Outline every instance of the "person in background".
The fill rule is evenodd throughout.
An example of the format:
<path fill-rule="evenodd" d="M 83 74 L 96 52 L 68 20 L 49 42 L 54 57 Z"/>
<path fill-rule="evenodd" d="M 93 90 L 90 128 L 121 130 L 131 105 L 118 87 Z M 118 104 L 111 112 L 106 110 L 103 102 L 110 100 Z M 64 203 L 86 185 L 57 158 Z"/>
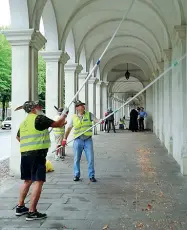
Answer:
<path fill-rule="evenodd" d="M 107 118 L 104 123 L 104 131 L 105 133 L 108 129 L 108 124 L 109 126 Z M 105 117 L 108 116 L 109 112 L 109 111 L 108 109 L 107 112 L 106 111 L 104 115 Z"/>
<path fill-rule="evenodd" d="M 56 161 L 63 160 L 65 159 L 65 148 L 62 148 L 58 149 L 61 145 L 64 135 L 65 131 L 65 126 L 61 127 L 59 127 L 53 128 L 53 132 L 55 137 L 56 146 L 58 150 L 56 151 L 55 158 Z M 57 115 L 54 117 L 54 121 L 58 121 L 60 118 L 62 111 L 63 113 L 63 108 L 58 108 L 55 106 L 54 106 L 57 111 Z"/>
<path fill-rule="evenodd" d="M 40 103 L 35 101 L 26 101 L 23 106 L 18 107 L 15 111 L 22 109 L 24 109 L 28 115 L 21 124 L 17 134 L 17 139 L 20 143 L 21 161 L 21 178 L 24 182 L 20 190 L 20 196 L 18 204 L 16 207 L 16 216 L 21 216 L 27 213 L 26 221 L 38 220 L 42 219 L 47 218 L 47 215 L 43 213 L 37 212 L 37 206 L 41 193 L 43 184 L 46 180 L 46 158 L 48 150 L 50 146 L 50 137 L 48 129 L 50 127 L 54 128 L 58 127 L 62 127 L 66 124 L 65 120 L 68 110 L 64 112 L 58 121 L 54 121 L 46 117 L 42 112 L 42 107 Z M 34 183 L 31 195 L 30 202 L 30 206 L 28 209 L 25 205 L 25 199 L 28 194 L 30 187 L 32 183 Z"/>
<path fill-rule="evenodd" d="M 140 131 L 144 131 L 144 118 L 147 117 L 147 113 L 145 112 L 143 107 L 140 108 L 139 117 L 139 129 Z"/>
<path fill-rule="evenodd" d="M 74 154 L 74 181 L 79 181 L 81 176 L 80 169 L 80 162 L 83 150 L 84 150 L 88 164 L 88 176 L 91 182 L 96 182 L 95 176 L 94 161 L 94 152 L 93 147 L 92 132 L 92 128 L 88 131 L 86 130 L 92 127 L 92 123 L 98 123 L 99 121 L 93 114 L 85 110 L 85 103 L 84 103 L 79 100 L 75 102 L 75 107 L 77 111 L 77 114 L 74 114 L 71 120 L 65 133 L 64 138 L 62 142 L 62 146 L 65 147 L 67 142 L 67 139 L 73 127 L 74 129 L 74 142 L 73 146 Z M 83 134 L 81 133 L 86 132 Z"/>
<path fill-rule="evenodd" d="M 124 122 L 123 118 L 120 118 L 119 124 L 119 128 L 120 130 L 124 130 Z"/>
<path fill-rule="evenodd" d="M 108 124 L 108 128 L 107 132 L 109 133 L 111 128 L 111 124 L 112 125 L 114 133 L 116 133 L 114 122 L 114 114 L 111 115 L 111 116 L 107 118 Z M 113 113 L 112 108 L 109 108 L 108 110 L 109 112 L 108 111 L 109 114 Z"/>
<path fill-rule="evenodd" d="M 133 132 L 137 132 L 138 128 L 138 114 L 137 110 L 133 109 L 132 109 L 130 113 L 130 117 L 129 130 L 131 130 Z"/>

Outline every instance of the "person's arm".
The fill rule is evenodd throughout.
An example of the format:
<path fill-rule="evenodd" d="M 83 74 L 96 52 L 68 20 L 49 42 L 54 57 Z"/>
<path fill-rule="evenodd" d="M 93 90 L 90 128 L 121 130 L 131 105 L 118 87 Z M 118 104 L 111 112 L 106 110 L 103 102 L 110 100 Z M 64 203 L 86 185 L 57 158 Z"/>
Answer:
<path fill-rule="evenodd" d="M 73 127 L 68 127 L 64 135 L 64 138 L 66 141 Z"/>
<path fill-rule="evenodd" d="M 57 127 L 63 127 L 66 123 L 65 118 L 60 118 L 59 120 L 55 121 L 43 115 L 39 115 L 36 117 L 35 124 L 35 128 L 40 131 L 42 131 L 49 128 L 50 127 L 54 128 Z"/>
<path fill-rule="evenodd" d="M 71 119 L 68 125 L 68 127 L 64 135 L 63 141 L 62 142 L 62 146 L 64 146 L 65 148 L 67 141 L 67 139 L 73 127 L 73 119 Z"/>
<path fill-rule="evenodd" d="M 145 117 L 149 116 L 148 115 L 146 111 L 145 113 Z"/>
<path fill-rule="evenodd" d="M 97 123 L 101 121 L 100 119 L 96 118 L 96 116 L 94 114 L 90 113 L 91 115 L 91 121 L 94 121 L 92 122 Z"/>
<path fill-rule="evenodd" d="M 20 142 L 20 128 L 17 133 L 16 139 Z"/>

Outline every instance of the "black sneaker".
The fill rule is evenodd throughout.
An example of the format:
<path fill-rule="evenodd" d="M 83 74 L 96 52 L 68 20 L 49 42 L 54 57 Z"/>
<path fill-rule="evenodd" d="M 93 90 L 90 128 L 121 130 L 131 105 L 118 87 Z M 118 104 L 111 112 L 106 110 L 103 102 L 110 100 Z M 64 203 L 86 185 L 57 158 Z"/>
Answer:
<path fill-rule="evenodd" d="M 74 177 L 73 181 L 74 180 L 75 181 L 79 181 L 81 179 L 78 177 Z"/>
<path fill-rule="evenodd" d="M 28 213 L 29 209 L 27 207 L 23 206 L 18 206 L 17 204 L 16 211 L 15 215 L 17 216 L 21 216 Z"/>
<path fill-rule="evenodd" d="M 44 219 L 47 218 L 47 214 L 43 214 L 38 212 L 38 211 L 34 212 L 29 212 L 26 218 L 27 221 L 38 220 Z"/>
<path fill-rule="evenodd" d="M 90 178 L 90 181 L 92 182 L 96 182 L 98 181 L 94 178 L 96 177 L 94 177 Z"/>

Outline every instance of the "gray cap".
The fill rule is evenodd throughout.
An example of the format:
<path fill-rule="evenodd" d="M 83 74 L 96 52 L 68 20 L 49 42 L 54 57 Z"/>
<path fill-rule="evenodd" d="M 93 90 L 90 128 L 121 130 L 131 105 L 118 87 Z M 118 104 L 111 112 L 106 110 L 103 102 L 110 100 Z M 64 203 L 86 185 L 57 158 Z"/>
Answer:
<path fill-rule="evenodd" d="M 75 103 L 75 107 L 77 107 L 81 105 L 85 105 L 85 103 L 84 103 L 79 100 L 78 100 L 73 103 Z"/>
<path fill-rule="evenodd" d="M 41 105 L 39 101 L 26 101 L 23 105 L 23 110 L 24 108 L 25 112 L 30 113 L 32 110 L 33 109 L 37 107 L 37 106 L 41 106 Z"/>

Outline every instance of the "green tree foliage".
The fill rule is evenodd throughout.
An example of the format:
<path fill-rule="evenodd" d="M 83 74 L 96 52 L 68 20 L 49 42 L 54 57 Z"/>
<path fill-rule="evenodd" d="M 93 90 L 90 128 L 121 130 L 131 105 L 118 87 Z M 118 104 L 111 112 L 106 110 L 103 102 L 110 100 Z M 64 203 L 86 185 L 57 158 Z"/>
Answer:
<path fill-rule="evenodd" d="M 41 102 L 43 106 L 44 108 L 45 106 L 45 94 L 46 80 L 45 82 L 46 78 L 46 66 L 45 62 L 41 56 L 39 54 L 38 61 L 38 91 L 39 99 Z"/>
<path fill-rule="evenodd" d="M 5 108 L 10 100 L 11 100 L 11 47 L 10 45 L 3 34 L 0 34 L 0 105 L 1 105 L 3 109 L 2 114 L 2 119 L 6 118 L 5 117 Z M 39 54 L 38 61 L 38 92 L 39 98 L 43 104 L 44 106 L 45 104 L 45 75 L 46 67 L 45 62 L 41 56 Z"/>
<path fill-rule="evenodd" d="M 10 46 L 8 42 L 3 34 L 0 34 L 0 100 L 2 104 L 3 111 L 2 112 L 2 117 L 4 120 L 5 114 L 5 108 L 6 102 L 10 101 L 11 97 L 11 50 Z"/>

